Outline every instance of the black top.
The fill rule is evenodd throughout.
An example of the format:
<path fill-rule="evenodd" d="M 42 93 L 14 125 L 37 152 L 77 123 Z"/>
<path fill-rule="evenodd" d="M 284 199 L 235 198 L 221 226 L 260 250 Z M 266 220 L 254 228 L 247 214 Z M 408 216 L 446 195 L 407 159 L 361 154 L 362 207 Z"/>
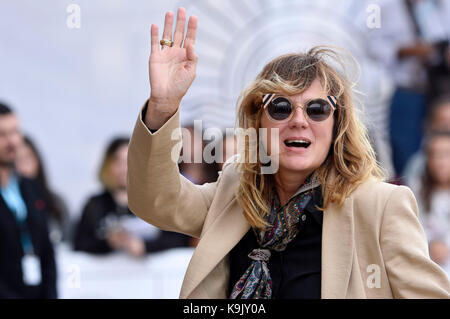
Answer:
<path fill-rule="evenodd" d="M 86 204 L 83 210 L 81 218 L 76 228 L 74 236 L 74 249 L 80 251 L 99 254 L 112 252 L 114 250 L 108 243 L 105 236 L 109 221 L 121 216 L 128 216 L 137 218 L 128 208 L 119 206 L 114 200 L 110 192 L 106 191 L 98 195 L 91 197 Z M 156 252 L 171 248 L 188 246 L 189 241 L 189 237 L 185 235 L 172 232 L 160 231 L 159 235 L 155 238 L 145 240 L 146 252 Z"/>
<path fill-rule="evenodd" d="M 53 247 L 49 239 L 47 224 L 47 204 L 44 200 L 43 194 L 39 190 L 36 184 L 32 181 L 24 178 L 19 178 L 19 184 L 20 191 L 27 208 L 26 227 L 30 235 L 33 246 L 34 252 L 39 258 L 41 266 L 41 276 L 42 280 L 40 285 L 32 286 L 27 285 L 23 282 L 22 265 L 22 258 L 24 254 L 20 238 L 20 229 L 15 217 L 0 194 L 0 298 L 57 298 L 56 285 L 56 268 Z"/>
<path fill-rule="evenodd" d="M 321 299 L 321 253 L 323 213 L 315 207 L 317 205 L 321 207 L 322 203 L 320 188 L 314 197 L 305 208 L 300 217 L 298 226 L 300 231 L 294 240 L 289 243 L 283 252 L 271 251 L 271 256 L 268 265 L 273 284 L 272 289 L 272 299 Z M 250 229 L 247 233 L 234 248 L 230 251 L 230 277 L 228 295 L 229 296 L 233 287 L 251 264 L 251 260 L 247 255 L 254 249 L 259 248 L 253 229 Z"/>

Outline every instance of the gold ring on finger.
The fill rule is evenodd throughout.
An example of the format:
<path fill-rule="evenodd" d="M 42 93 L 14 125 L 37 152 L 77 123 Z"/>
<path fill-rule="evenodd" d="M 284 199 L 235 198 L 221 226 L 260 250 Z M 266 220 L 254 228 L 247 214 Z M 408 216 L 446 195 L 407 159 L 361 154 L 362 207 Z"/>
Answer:
<path fill-rule="evenodd" d="M 161 38 L 160 43 L 162 46 L 166 45 L 164 46 L 172 47 L 173 45 L 173 41 L 168 39 L 162 39 Z"/>

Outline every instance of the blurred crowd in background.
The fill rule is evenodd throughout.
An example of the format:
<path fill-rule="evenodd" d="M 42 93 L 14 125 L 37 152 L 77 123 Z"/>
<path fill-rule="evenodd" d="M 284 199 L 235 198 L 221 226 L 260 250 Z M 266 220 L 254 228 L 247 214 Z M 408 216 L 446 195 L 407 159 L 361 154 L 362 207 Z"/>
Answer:
<path fill-rule="evenodd" d="M 73 251 L 93 255 L 124 254 L 132 258 L 145 258 L 157 252 L 179 247 L 194 248 L 197 240 L 184 235 L 159 230 L 138 219 L 128 210 L 126 189 L 128 136 L 114 136 L 105 148 L 102 161 L 98 165 L 98 176 L 102 189 L 87 199 L 82 210 L 73 217 L 59 191 L 51 187 L 45 171 L 53 169 L 46 166 L 37 145 L 42 145 L 45 141 L 36 144 L 32 135 L 22 135 L 26 128 L 20 127 L 20 120 L 14 111 L 15 105 L 0 104 L 0 298 L 57 298 L 57 264 L 55 260 L 55 251 L 59 245 L 66 245 Z M 409 186 L 415 194 L 419 207 L 419 217 L 428 238 L 431 258 L 449 272 L 450 259 L 450 5 L 450 1 L 426 0 L 386 2 L 390 12 L 385 18 L 382 32 L 372 39 L 371 55 L 388 70 L 395 87 L 391 97 L 388 117 L 389 139 L 393 170 L 387 182 Z M 192 159 L 191 163 L 179 163 L 180 172 L 193 183 L 200 184 L 216 181 L 223 163 L 195 163 Z M 223 162 L 237 151 L 236 136 L 224 133 L 222 140 L 210 142 L 223 149 Z M 197 151 L 195 147 L 205 148 L 208 144 L 205 140 L 201 146 L 184 136 L 184 149 L 190 147 L 192 157 Z M 185 126 L 194 138 L 195 125 Z M 400 15 L 394 10 L 403 10 Z M 402 16 L 408 21 L 400 21 Z"/>

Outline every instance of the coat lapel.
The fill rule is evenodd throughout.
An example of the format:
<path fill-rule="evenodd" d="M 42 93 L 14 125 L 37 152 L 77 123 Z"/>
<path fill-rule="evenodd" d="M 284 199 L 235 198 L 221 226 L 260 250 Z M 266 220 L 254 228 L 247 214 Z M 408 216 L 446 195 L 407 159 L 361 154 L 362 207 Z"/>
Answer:
<path fill-rule="evenodd" d="M 185 281 L 181 298 L 188 297 L 192 292 L 201 282 L 214 268 L 229 252 L 250 229 L 250 225 L 243 215 L 243 212 L 236 199 L 233 199 L 220 215 L 213 223 L 201 238 L 195 251 L 192 258 L 185 276 Z"/>
<path fill-rule="evenodd" d="M 331 205 L 325 210 L 323 219 L 322 242 L 322 274 L 321 293 L 323 300 L 328 298 L 337 299 L 345 298 L 349 284 L 350 276 L 352 268 L 352 263 L 354 247 L 354 229 L 352 205 L 352 201 L 349 197 L 344 203 L 343 207 L 339 209 L 335 205 Z"/>
<path fill-rule="evenodd" d="M 323 299 L 334 298 L 346 298 L 352 267 L 354 244 L 353 240 L 354 232 L 352 205 L 352 199 L 348 198 L 341 209 L 331 204 L 326 210 L 323 217 L 322 244 L 322 273 L 321 294 Z M 202 237 L 194 253 L 185 276 L 185 280 L 181 298 L 187 298 L 193 291 L 229 252 L 250 229 L 250 225 L 245 218 L 237 201 L 233 199 Z"/>

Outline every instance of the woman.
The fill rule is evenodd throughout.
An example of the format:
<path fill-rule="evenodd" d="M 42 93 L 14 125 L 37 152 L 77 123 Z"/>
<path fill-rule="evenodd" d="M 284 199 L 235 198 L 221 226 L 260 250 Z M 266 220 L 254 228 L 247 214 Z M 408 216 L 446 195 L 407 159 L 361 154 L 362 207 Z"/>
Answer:
<path fill-rule="evenodd" d="M 181 291 L 180 298 L 414 298 L 422 297 L 449 298 L 450 285 L 447 276 L 429 257 L 425 235 L 418 220 L 416 203 L 410 189 L 380 182 L 380 172 L 364 130 L 354 114 L 350 83 L 324 62 L 322 55 L 333 55 L 330 51 L 314 48 L 309 53 L 282 56 L 267 64 L 257 78 L 242 94 L 238 112 L 241 128 L 265 128 L 268 136 L 277 131 L 280 138 L 274 141 L 260 135 L 272 163 L 279 164 L 272 174 L 261 174 L 262 161 L 238 163 L 233 158 L 225 164 L 217 182 L 200 186 L 194 185 L 179 174 L 175 159 L 170 158 L 174 148 L 179 150 L 179 140 L 172 140 L 172 132 L 179 129 L 179 104 L 194 79 L 198 59 L 194 49 L 197 23 L 197 17 L 190 17 L 185 38 L 184 33 L 186 17 L 185 9 L 178 10 L 175 32 L 172 38 L 173 13 L 166 14 L 162 39 L 159 43 L 157 25 L 151 27 L 151 52 L 149 64 L 151 94 L 137 121 L 131 141 L 128 159 L 128 191 L 130 209 L 141 218 L 163 229 L 185 233 L 200 239 L 189 266 Z M 247 143 L 244 154 L 237 159 L 248 158 L 252 146 Z"/>
<path fill-rule="evenodd" d="M 430 105 L 428 115 L 425 121 L 424 132 L 436 131 L 450 131 L 450 95 L 445 96 L 445 95 L 435 99 Z M 417 196 L 417 194 L 414 185 L 420 184 L 420 181 L 425 169 L 425 153 L 424 149 L 427 140 L 423 139 L 421 149 L 412 156 L 405 168 L 404 174 L 404 181 L 406 185 L 410 186 Z"/>
<path fill-rule="evenodd" d="M 51 240 L 55 244 L 68 239 L 69 235 L 69 215 L 67 206 L 62 198 L 51 190 L 48 184 L 46 175 L 42 159 L 36 146 L 28 136 L 24 136 L 22 145 L 18 148 L 15 162 L 15 166 L 17 171 L 20 175 L 35 181 L 41 191 L 47 205 L 48 205 L 47 210 L 49 213 L 49 235 Z"/>
<path fill-rule="evenodd" d="M 433 131 L 428 134 L 426 141 L 426 161 L 425 168 L 420 183 L 410 185 L 418 196 L 419 208 L 423 212 L 420 217 L 428 238 L 431 258 L 440 265 L 448 267 L 450 252 L 450 164 L 449 160 L 450 156 L 450 131 Z"/>
<path fill-rule="evenodd" d="M 108 146 L 100 169 L 99 178 L 104 187 L 102 193 L 91 197 L 85 205 L 81 218 L 75 232 L 74 241 L 74 249 L 80 251 L 99 254 L 117 251 L 122 251 L 134 257 L 141 257 L 150 252 L 155 252 L 174 247 L 188 246 L 188 238 L 180 234 L 164 232 L 160 232 L 149 226 L 145 227 L 139 223 L 137 218 L 129 211 L 126 187 L 128 143 L 129 139 L 125 137 L 119 137 L 112 140 Z"/>

